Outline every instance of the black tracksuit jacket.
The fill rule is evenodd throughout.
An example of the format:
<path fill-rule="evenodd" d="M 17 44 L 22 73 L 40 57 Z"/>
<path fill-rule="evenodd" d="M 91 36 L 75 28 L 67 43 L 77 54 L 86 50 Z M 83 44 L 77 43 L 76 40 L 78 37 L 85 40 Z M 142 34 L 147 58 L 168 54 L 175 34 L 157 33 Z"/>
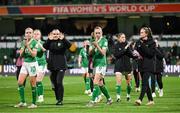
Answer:
<path fill-rule="evenodd" d="M 142 57 L 142 59 L 138 60 L 138 68 L 140 72 L 149 72 L 154 73 L 155 69 L 154 70 L 155 66 L 155 59 L 154 61 L 155 54 L 155 50 L 156 46 L 155 48 L 155 43 L 153 39 L 152 38 L 148 38 L 148 40 L 144 41 L 143 40 L 139 40 L 136 42 L 135 49 L 139 52 Z"/>
<path fill-rule="evenodd" d="M 127 42 L 122 43 L 118 42 L 115 44 L 114 52 L 113 54 L 116 59 L 115 60 L 115 65 L 114 72 L 131 72 L 132 70 L 132 66 L 130 60 L 131 57 L 133 57 L 132 52 L 132 51 L 129 46 L 126 50 L 125 47 L 127 44 Z"/>
<path fill-rule="evenodd" d="M 160 73 L 164 71 L 164 68 L 163 59 L 165 56 L 165 54 L 162 48 L 158 46 L 157 48 L 156 46 L 155 53 L 155 73 Z"/>
<path fill-rule="evenodd" d="M 48 50 L 49 50 L 49 58 L 47 59 L 48 67 L 49 70 L 63 70 L 67 69 L 67 63 L 65 53 L 68 48 L 70 48 L 71 44 L 69 41 L 64 38 L 63 40 L 50 40 L 48 39 L 43 45 L 43 47 Z"/>

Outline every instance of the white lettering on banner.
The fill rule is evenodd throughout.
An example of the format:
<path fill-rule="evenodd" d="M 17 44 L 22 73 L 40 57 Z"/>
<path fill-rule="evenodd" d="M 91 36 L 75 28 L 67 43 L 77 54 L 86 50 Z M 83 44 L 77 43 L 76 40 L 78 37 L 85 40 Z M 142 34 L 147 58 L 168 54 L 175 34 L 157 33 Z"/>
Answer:
<path fill-rule="evenodd" d="M 153 4 L 155 5 L 149 4 L 141 4 L 143 5 L 137 4 L 132 5 L 128 4 L 116 4 L 112 5 L 111 3 L 111 5 L 107 4 L 108 5 L 73 5 L 75 6 L 71 5 L 57 6 L 53 7 L 53 13 L 66 14 L 96 14 L 113 13 L 137 13 L 152 12 L 150 13 L 157 12 L 159 9 L 159 5 Z"/>
<path fill-rule="evenodd" d="M 101 9 L 104 14 L 105 12 L 106 14 L 107 10 L 106 6 L 102 6 Z"/>
<path fill-rule="evenodd" d="M 10 67 L 8 65 L 4 65 L 4 69 L 3 67 L 4 71 L 4 73 L 8 73 L 9 72 L 8 69 L 9 71 L 8 67 Z"/>
<path fill-rule="evenodd" d="M 122 5 L 118 6 L 110 6 L 109 8 L 109 12 L 136 12 L 137 11 L 137 7 L 134 5 L 129 6 L 125 5 Z"/>
<path fill-rule="evenodd" d="M 53 7 L 53 13 L 69 13 L 69 11 L 68 7 Z"/>
<path fill-rule="evenodd" d="M 83 74 L 82 69 L 74 68 L 76 69 L 72 69 L 68 70 L 70 71 L 70 74 L 82 74 L 82 72 Z"/>
<path fill-rule="evenodd" d="M 141 12 L 149 12 L 155 10 L 156 6 L 155 8 L 155 5 L 139 5 L 141 6 L 135 5 L 118 5 L 114 6 L 110 5 L 110 6 L 106 8 L 106 6 L 104 5 L 100 5 L 96 6 L 73 6 L 69 7 L 65 6 L 61 7 L 55 7 L 53 11 L 55 12 L 53 13 L 80 13 L 78 14 L 85 13 L 106 13 L 117 12 L 115 13 L 122 12 L 137 12 L 139 10 Z"/>
<path fill-rule="evenodd" d="M 55 13 L 59 12 L 59 8 L 57 7 L 53 7 L 53 13 Z M 60 10 L 60 12 L 61 12 L 61 11 Z"/>
<path fill-rule="evenodd" d="M 71 7 L 70 10 L 71 13 L 82 13 L 93 12 L 92 7 L 80 6 L 76 7 Z"/>
<path fill-rule="evenodd" d="M 104 13 L 102 12 L 107 12 L 106 7 L 107 6 L 68 6 L 70 7 L 66 6 L 62 6 L 58 7 L 54 7 L 53 9 L 53 13 L 72 13 L 70 14 L 75 13 L 80 13 L 78 14 L 85 13 L 95 13 L 99 12 Z"/>
<path fill-rule="evenodd" d="M 180 65 L 166 65 L 164 71 L 166 73 L 180 73 Z"/>
<path fill-rule="evenodd" d="M 139 11 L 142 12 L 150 12 L 154 10 L 156 8 L 155 5 L 143 5 L 139 6 Z"/>
<path fill-rule="evenodd" d="M 137 7 L 133 5 L 132 4 L 131 8 L 134 13 L 137 9 Z"/>
<path fill-rule="evenodd" d="M 72 13 L 95 13 L 99 12 L 103 13 L 101 12 L 106 12 L 106 7 L 104 6 L 82 6 L 84 7 L 80 6 L 78 7 L 74 7 L 70 8 L 74 10 L 73 11 L 75 10 L 75 12 Z"/>
<path fill-rule="evenodd" d="M 174 66 L 174 68 L 173 72 L 177 72 L 180 73 L 180 66 Z"/>
<path fill-rule="evenodd" d="M 166 65 L 164 71 L 166 72 L 170 72 L 170 65 L 167 66 Z"/>
<path fill-rule="evenodd" d="M 16 66 L 14 65 L 5 65 L 3 66 L 4 72 L 5 73 L 15 73 L 16 71 Z"/>

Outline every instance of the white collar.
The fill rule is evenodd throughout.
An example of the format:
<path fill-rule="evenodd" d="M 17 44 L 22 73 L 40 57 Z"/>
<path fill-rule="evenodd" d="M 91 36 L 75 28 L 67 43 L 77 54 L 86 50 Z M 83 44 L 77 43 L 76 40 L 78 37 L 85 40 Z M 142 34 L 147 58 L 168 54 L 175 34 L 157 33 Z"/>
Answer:
<path fill-rule="evenodd" d="M 97 42 L 99 42 L 103 37 L 102 35 L 98 40 Z"/>

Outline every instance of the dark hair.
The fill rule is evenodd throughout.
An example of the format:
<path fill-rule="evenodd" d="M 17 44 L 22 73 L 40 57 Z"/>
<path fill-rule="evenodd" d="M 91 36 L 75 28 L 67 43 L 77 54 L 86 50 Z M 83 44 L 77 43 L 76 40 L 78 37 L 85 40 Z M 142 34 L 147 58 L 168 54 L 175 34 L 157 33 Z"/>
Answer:
<path fill-rule="evenodd" d="M 148 39 L 149 38 L 153 38 L 152 35 L 152 31 L 150 27 L 143 27 L 140 29 L 144 29 L 146 34 L 147 34 Z"/>
<path fill-rule="evenodd" d="M 126 35 L 123 33 L 118 33 L 117 36 L 117 38 L 121 37 L 121 35 Z"/>

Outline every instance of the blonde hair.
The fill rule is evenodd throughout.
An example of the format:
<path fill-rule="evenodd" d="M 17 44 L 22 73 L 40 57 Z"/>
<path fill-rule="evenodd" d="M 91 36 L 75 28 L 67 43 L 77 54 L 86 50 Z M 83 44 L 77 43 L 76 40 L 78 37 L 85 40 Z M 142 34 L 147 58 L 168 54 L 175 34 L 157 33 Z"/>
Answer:
<path fill-rule="evenodd" d="M 33 29 L 29 27 L 28 26 L 25 30 L 25 31 L 30 30 L 33 32 Z"/>
<path fill-rule="evenodd" d="M 102 28 L 100 26 L 96 26 L 94 29 L 95 32 L 95 29 L 100 29 L 102 32 Z"/>
<path fill-rule="evenodd" d="M 35 29 L 34 32 L 39 32 L 41 36 L 41 31 L 39 29 Z"/>

